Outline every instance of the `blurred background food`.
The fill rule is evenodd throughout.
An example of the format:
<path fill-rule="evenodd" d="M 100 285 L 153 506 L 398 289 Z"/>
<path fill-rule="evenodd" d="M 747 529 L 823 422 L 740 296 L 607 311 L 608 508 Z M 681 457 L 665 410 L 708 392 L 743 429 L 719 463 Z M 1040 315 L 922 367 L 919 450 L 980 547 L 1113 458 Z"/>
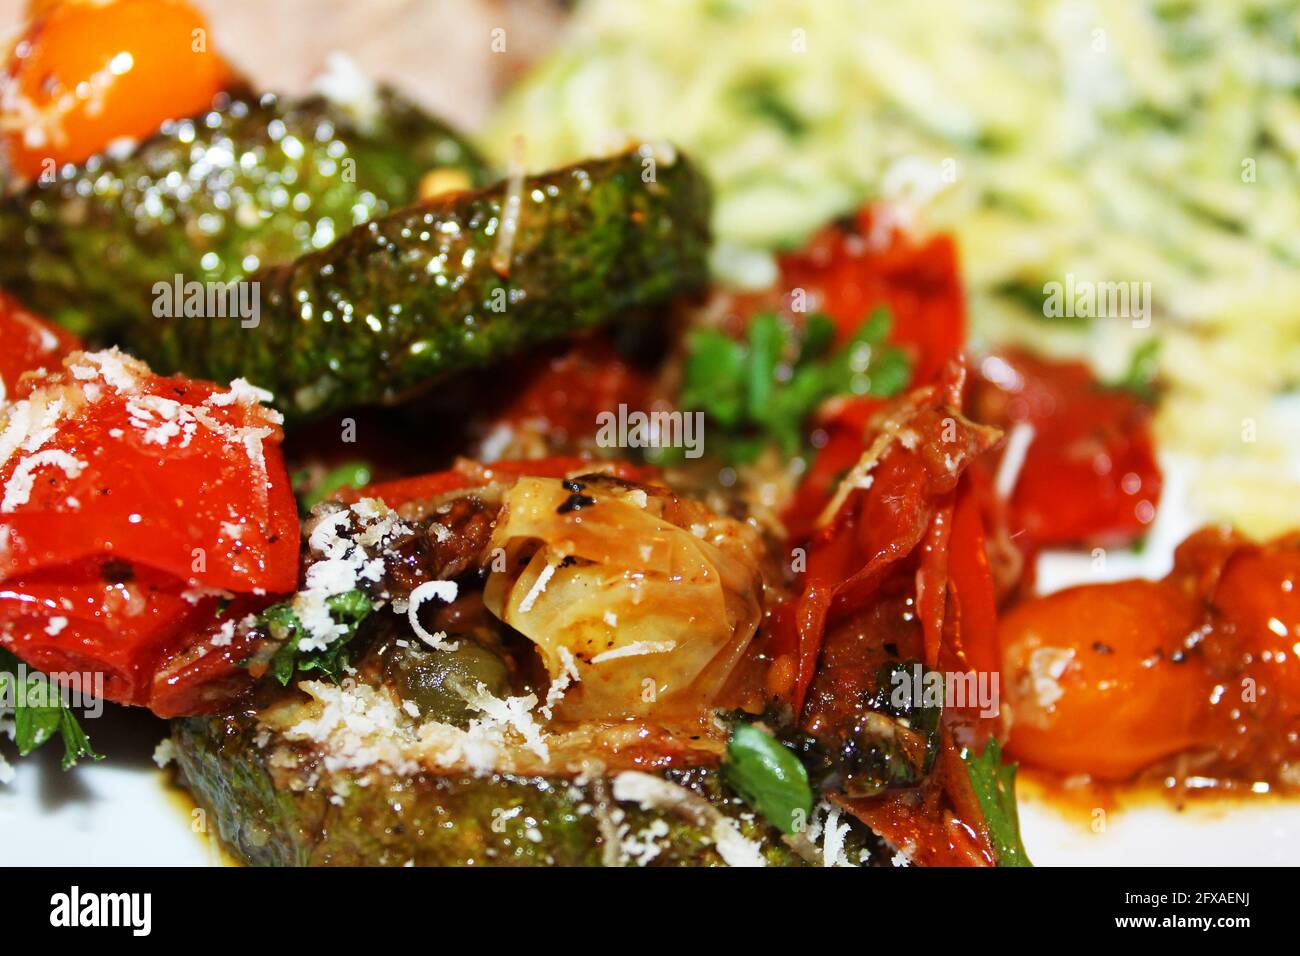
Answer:
<path fill-rule="evenodd" d="M 519 76 L 538 55 L 552 46 L 563 24 L 567 5 L 559 0 L 193 0 L 206 15 L 215 36 L 215 46 L 260 88 L 295 94 L 306 93 L 326 67 L 330 54 L 342 50 L 369 77 L 401 86 L 404 91 L 450 122 L 469 128 L 480 126 L 502 90 Z M 7 37 L 18 33 L 28 10 L 69 0 L 0 0 L 0 31 Z M 505 29 L 505 43 L 492 46 L 492 30 Z"/>
<path fill-rule="evenodd" d="M 365 75 L 396 84 L 448 119 L 475 133 L 500 165 L 522 135 L 525 164 L 536 170 L 607 149 L 623 135 L 669 139 L 689 149 L 711 174 L 717 190 L 715 272 L 727 281 L 760 286 L 774 276 L 773 253 L 866 201 L 886 203 L 891 217 L 921 230 L 952 230 L 959 239 L 976 340 L 1088 357 L 1105 379 L 1121 379 L 1137 357 L 1157 371 L 1161 447 L 1190 463 L 1197 514 L 1264 536 L 1295 526 L 1300 494 L 1300 3 L 1275 0 L 916 0 L 900 4 L 837 0 L 593 0 L 572 4 L 546 0 L 205 0 L 218 45 L 260 86 L 293 92 L 308 89 L 334 51 L 345 51 Z M 1045 303 L 1050 285 L 1124 283 L 1143 299 L 1122 315 L 1047 317 Z M 20 0 L 0 0 L 2 22 L 19 23 Z"/>
<path fill-rule="evenodd" d="M 977 341 L 1024 343 L 1048 352 L 1088 355 L 1104 377 L 1118 378 L 1145 341 L 1164 385 L 1158 424 L 1164 448 L 1195 457 L 1194 505 L 1208 518 L 1231 520 L 1256 535 L 1294 527 L 1300 502 L 1300 404 L 1300 173 L 1300 5 L 1260 0 L 917 0 L 896 4 L 827 0 L 774 4 L 748 0 L 593 0 L 580 6 L 567 41 L 509 96 L 486 136 L 499 154 L 517 132 L 526 135 L 529 163 L 544 166 L 599 147 L 613 129 L 672 139 L 699 155 L 718 187 L 719 270 L 737 280 L 762 283 L 771 268 L 755 251 L 796 243 L 825 220 L 870 199 L 884 199 L 919 229 L 950 229 L 958 235 Z M 1150 283 L 1150 321 L 1132 315 L 1074 319 L 1044 317 L 1045 284 Z"/>

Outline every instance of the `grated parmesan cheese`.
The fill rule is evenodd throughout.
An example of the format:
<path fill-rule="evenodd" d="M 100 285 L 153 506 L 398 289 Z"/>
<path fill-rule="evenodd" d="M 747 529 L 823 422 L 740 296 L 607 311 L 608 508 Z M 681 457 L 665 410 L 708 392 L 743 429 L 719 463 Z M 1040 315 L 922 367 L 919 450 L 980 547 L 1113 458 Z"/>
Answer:
<path fill-rule="evenodd" d="M 581 680 L 575 657 L 567 647 L 560 645 L 557 649 L 562 665 L 561 673 L 551 682 L 544 705 L 539 710 L 546 720 L 552 720 L 552 708 L 561 701 L 570 685 Z"/>
<path fill-rule="evenodd" d="M 410 594 L 407 613 L 409 624 L 418 637 L 431 647 L 437 650 L 455 651 L 459 642 L 447 642 L 445 632 L 429 633 L 419 620 L 418 613 L 422 604 L 431 599 L 436 599 L 448 604 L 456 599 L 458 592 L 458 585 L 453 581 L 434 580 L 425 582 L 416 587 Z"/>
<path fill-rule="evenodd" d="M 11 513 L 28 502 L 35 483 L 35 472 L 42 467 L 50 466 L 61 468 L 70 480 L 75 480 L 85 468 L 86 464 L 65 451 L 54 449 L 48 449 L 36 453 L 19 462 L 6 484 L 3 500 L 0 500 L 0 513 Z"/>
<path fill-rule="evenodd" d="M 597 654 L 591 658 L 591 664 L 598 664 L 617 659 L 636 656 L 659 654 L 673 651 L 677 646 L 675 641 L 637 641 Z"/>
<path fill-rule="evenodd" d="M 177 749 L 172 739 L 168 737 L 160 741 L 153 752 L 152 758 L 154 762 L 160 769 L 164 768 L 176 760 L 177 754 Z"/>
<path fill-rule="evenodd" d="M 544 593 L 548 583 L 562 562 L 562 558 L 554 557 L 546 564 L 529 590 L 521 601 L 518 607 L 519 613 L 526 613 L 531 610 L 539 597 Z"/>
<path fill-rule="evenodd" d="M 734 822 L 719 811 L 702 797 L 679 785 L 654 775 L 637 771 L 623 771 L 613 779 L 613 796 L 617 801 L 637 803 L 642 809 L 672 812 L 682 816 L 701 826 L 707 826 L 719 854 L 727 865 L 735 867 L 762 867 L 767 865 L 759 846 L 742 835 Z"/>
<path fill-rule="evenodd" d="M 848 823 L 840 824 L 839 820 L 841 812 L 838 806 L 828 805 L 823 844 L 823 866 L 827 867 L 852 865 L 845 856 L 844 849 L 845 838 L 850 828 Z"/>
<path fill-rule="evenodd" d="M 305 651 L 322 650 L 347 632 L 347 625 L 335 622 L 328 603 L 330 598 L 360 588 L 364 582 L 379 582 L 383 577 L 384 563 L 379 553 L 395 536 L 411 533 L 411 529 L 390 509 L 377 499 L 365 499 L 353 506 L 315 515 L 307 532 L 308 548 L 315 557 L 304 570 L 304 588 L 294 595 L 291 605 L 305 632 L 298 646 Z M 352 538 L 343 533 L 355 522 L 359 529 Z"/>
<path fill-rule="evenodd" d="M 531 714 L 531 709 L 537 705 L 537 697 L 532 694 L 521 697 L 498 698 L 488 693 L 484 684 L 479 683 L 472 692 L 460 687 L 460 692 L 471 708 L 482 713 L 490 720 L 503 727 L 511 727 L 524 741 L 526 746 L 542 760 L 550 761 L 549 749 L 543 738 L 542 731 Z"/>

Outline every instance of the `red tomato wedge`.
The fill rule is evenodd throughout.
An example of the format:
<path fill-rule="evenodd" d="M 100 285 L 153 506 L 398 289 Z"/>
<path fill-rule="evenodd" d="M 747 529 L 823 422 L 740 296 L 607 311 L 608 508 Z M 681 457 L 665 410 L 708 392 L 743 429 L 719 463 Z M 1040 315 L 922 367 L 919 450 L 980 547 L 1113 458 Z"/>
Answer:
<path fill-rule="evenodd" d="M 105 673 L 107 698 L 125 703 L 150 704 L 154 674 L 166 657 L 214 623 L 219 599 L 269 603 L 271 596 L 292 591 L 297 583 L 299 537 L 296 510 L 280 448 L 279 415 L 259 404 L 263 394 L 240 381 L 227 390 L 209 383 L 153 375 L 142 363 L 113 350 L 68 355 L 57 372 L 24 376 L 12 401 L 0 407 L 0 639 L 16 654 L 39 668 L 65 664 Z"/>
<path fill-rule="evenodd" d="M 1021 352 L 1005 352 L 987 356 L 978 364 L 969 407 L 973 417 L 1008 431 L 1007 448 L 1016 443 L 1012 429 L 1031 429 L 1007 504 L 1008 531 L 1024 551 L 1032 552 L 1043 547 L 1083 543 L 1121 546 L 1144 533 L 1153 521 L 1160 498 L 1162 478 L 1155 456 L 1150 408 L 1128 391 L 1102 385 L 1084 363 L 1043 359 Z"/>

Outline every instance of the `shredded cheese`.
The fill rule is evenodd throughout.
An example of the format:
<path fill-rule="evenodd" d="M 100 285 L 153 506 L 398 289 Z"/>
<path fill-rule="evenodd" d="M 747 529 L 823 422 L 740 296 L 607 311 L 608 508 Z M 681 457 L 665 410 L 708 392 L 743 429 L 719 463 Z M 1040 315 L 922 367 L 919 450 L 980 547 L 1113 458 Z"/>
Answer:
<path fill-rule="evenodd" d="M 18 463 L 5 486 L 5 494 L 0 503 L 0 513 L 11 513 L 28 502 L 35 483 L 35 474 L 38 469 L 48 466 L 61 468 L 70 480 L 75 480 L 86 467 L 86 463 L 61 450 L 51 449 L 36 453 Z"/>
<path fill-rule="evenodd" d="M 553 707 L 560 702 L 571 685 L 580 681 L 580 675 L 574 655 L 567 647 L 560 645 L 557 650 L 562 663 L 562 669 L 559 675 L 551 682 L 544 705 L 538 711 L 549 721 L 552 717 Z"/>
<path fill-rule="evenodd" d="M 1036 435 L 1033 425 L 1027 422 L 1019 422 L 1013 426 L 1007 436 L 1005 450 L 995 478 L 995 492 L 1001 499 L 1006 500 L 1010 498 L 1016 486 L 1026 458 L 1028 450 Z"/>
<path fill-rule="evenodd" d="M 544 761 L 550 761 L 549 748 L 543 739 L 541 729 L 530 712 L 537 704 L 537 697 L 531 694 L 521 697 L 498 698 L 488 693 L 484 684 L 478 683 L 473 691 L 460 690 L 471 708 L 482 713 L 491 721 L 500 726 L 512 728 L 524 740 L 526 747 Z"/>
<path fill-rule="evenodd" d="M 643 810 L 655 810 L 675 813 L 700 826 L 707 827 L 719 854 L 727 865 L 735 867 L 762 867 L 766 865 L 759 846 L 743 836 L 734 822 L 711 805 L 706 799 L 679 785 L 660 777 L 638 771 L 623 771 L 613 779 L 613 796 L 617 801 L 637 803 Z"/>
<path fill-rule="evenodd" d="M 458 585 L 453 581 L 443 581 L 435 580 L 422 583 L 411 592 L 407 612 L 409 624 L 418 637 L 432 648 L 439 650 L 454 651 L 458 646 L 457 642 L 447 643 L 445 632 L 429 633 L 419 620 L 419 610 L 422 604 L 431 599 L 436 599 L 448 604 L 455 600 L 458 592 Z"/>
<path fill-rule="evenodd" d="M 636 641 L 595 655 L 591 659 L 591 664 L 598 664 L 617 659 L 636 656 L 667 653 L 673 651 L 677 646 L 676 641 Z"/>

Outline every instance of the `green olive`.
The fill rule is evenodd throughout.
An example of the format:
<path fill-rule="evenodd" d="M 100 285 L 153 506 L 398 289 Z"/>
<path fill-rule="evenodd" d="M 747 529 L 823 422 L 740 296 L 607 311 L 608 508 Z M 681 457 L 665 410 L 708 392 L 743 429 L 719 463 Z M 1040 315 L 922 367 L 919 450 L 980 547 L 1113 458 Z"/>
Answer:
<path fill-rule="evenodd" d="M 506 662 L 497 654 L 471 639 L 458 638 L 456 650 L 428 649 L 411 644 L 405 648 L 394 645 L 386 661 L 385 678 L 404 700 L 412 701 L 418 708 L 422 717 L 464 727 L 475 714 L 458 688 L 472 689 L 481 683 L 493 696 L 503 696 L 510 690 L 510 673 Z"/>

